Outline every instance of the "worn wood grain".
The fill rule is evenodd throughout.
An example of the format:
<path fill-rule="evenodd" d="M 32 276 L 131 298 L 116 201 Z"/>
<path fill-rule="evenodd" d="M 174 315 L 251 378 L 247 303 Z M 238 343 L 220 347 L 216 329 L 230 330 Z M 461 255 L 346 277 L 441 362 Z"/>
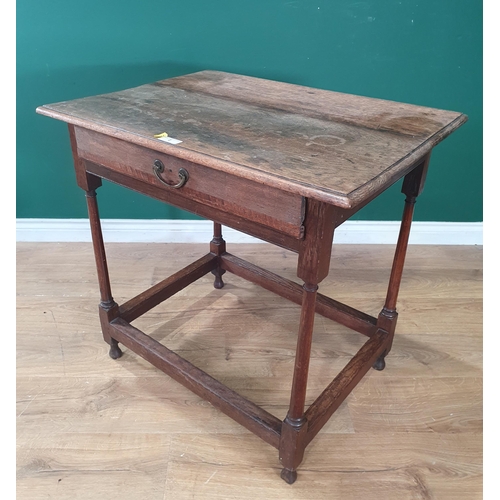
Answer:
<path fill-rule="evenodd" d="M 374 193 L 379 192 L 402 177 L 436 145 L 466 121 L 467 117 L 459 113 L 334 92 L 220 72 L 203 71 L 197 73 L 108 94 L 42 106 L 37 109 L 39 113 L 211 168 L 232 174 L 286 191 L 348 208 L 360 204 Z M 167 144 L 153 136 L 162 132 L 183 142 L 176 145 Z"/>
<path fill-rule="evenodd" d="M 482 499 L 482 247 L 448 247 L 410 246 L 400 294 L 400 315 L 393 348 L 384 371 L 368 373 L 306 450 L 300 471 L 302 479 L 290 486 L 280 480 L 276 451 L 219 411 L 126 349 L 120 361 L 111 361 L 101 335 L 97 309 L 99 294 L 91 243 L 19 243 L 17 257 L 17 499 L 184 499 L 268 498 L 327 499 L 335 498 L 442 499 Z M 284 419 L 288 406 L 300 307 L 237 276 L 225 275 L 225 288 L 216 291 L 209 275 L 190 285 L 134 322 L 138 327 L 270 413 Z M 206 254 L 208 245 L 108 244 L 106 250 L 115 299 L 122 303 Z M 333 248 L 330 275 L 322 282 L 322 291 L 360 309 L 378 311 L 383 304 L 393 247 L 340 245 Z M 316 314 L 309 372 L 306 407 L 319 395 L 365 342 L 367 338 Z M 291 279 L 295 279 L 297 255 L 268 245 L 230 245 L 230 252 Z M 370 294 L 372 286 L 381 293 Z"/>

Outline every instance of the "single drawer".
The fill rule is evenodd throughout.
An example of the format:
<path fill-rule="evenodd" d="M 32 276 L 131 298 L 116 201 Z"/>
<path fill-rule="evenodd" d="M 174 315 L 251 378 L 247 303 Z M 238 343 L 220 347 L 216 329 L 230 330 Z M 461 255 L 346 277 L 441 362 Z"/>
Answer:
<path fill-rule="evenodd" d="M 167 192 L 175 191 L 175 195 L 257 223 L 274 229 L 298 239 L 303 238 L 303 224 L 305 205 L 303 197 L 293 194 L 224 172 L 207 167 L 83 128 L 75 127 L 75 133 L 78 153 L 79 157 L 110 169 L 128 177 L 162 188 Z M 159 165 L 158 160 L 164 167 L 164 171 L 155 173 L 154 164 Z M 187 180 L 183 181 L 182 170 L 187 173 Z M 171 187 L 180 183 L 183 185 L 178 188 Z"/>

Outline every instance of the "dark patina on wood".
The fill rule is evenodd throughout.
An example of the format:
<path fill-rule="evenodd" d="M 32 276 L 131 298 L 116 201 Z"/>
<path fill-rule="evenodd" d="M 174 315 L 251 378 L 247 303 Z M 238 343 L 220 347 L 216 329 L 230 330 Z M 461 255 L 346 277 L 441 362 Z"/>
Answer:
<path fill-rule="evenodd" d="M 121 358 L 121 343 L 206 400 L 279 450 L 283 479 L 291 485 L 295 480 L 305 449 L 371 367 L 381 371 L 392 346 L 397 318 L 396 308 L 415 203 L 423 188 L 432 149 L 468 119 L 459 113 L 327 91 L 216 71 L 204 71 L 117 92 L 43 106 L 36 111 L 68 123 L 77 183 L 86 193 L 101 298 L 99 312 L 104 340 L 110 345 L 110 357 Z M 235 274 L 300 305 L 301 309 L 289 410 L 283 421 L 248 401 L 129 323 L 208 273 L 214 274 L 214 288 L 224 287 L 223 273 Z M 214 235 L 207 255 L 120 305 L 113 300 L 96 196 L 103 178 L 214 221 Z M 402 177 L 406 200 L 385 303 L 376 318 L 319 293 L 320 282 L 328 275 L 334 231 L 337 227 Z M 315 313 L 338 322 L 368 337 L 361 349 L 307 409 L 305 403 Z M 221 223 L 298 253 L 297 275 L 303 282 L 302 286 L 227 253 Z M 157 137 L 162 133 L 175 141 L 168 143 Z"/>

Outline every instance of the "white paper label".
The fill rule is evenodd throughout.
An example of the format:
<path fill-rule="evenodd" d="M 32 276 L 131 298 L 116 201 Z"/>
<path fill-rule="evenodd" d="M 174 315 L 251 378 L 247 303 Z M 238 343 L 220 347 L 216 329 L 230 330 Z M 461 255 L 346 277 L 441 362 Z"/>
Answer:
<path fill-rule="evenodd" d="M 159 140 L 172 144 L 178 144 L 182 142 L 183 141 L 174 138 L 168 137 L 160 137 Z"/>

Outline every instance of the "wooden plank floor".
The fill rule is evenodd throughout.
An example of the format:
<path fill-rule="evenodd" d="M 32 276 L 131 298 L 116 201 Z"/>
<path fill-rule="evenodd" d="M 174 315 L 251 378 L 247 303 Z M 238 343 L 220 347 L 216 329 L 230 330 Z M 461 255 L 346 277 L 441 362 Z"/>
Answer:
<path fill-rule="evenodd" d="M 101 335 L 97 312 L 99 298 L 91 243 L 18 243 L 17 258 L 17 500 L 60 499 L 152 500 L 217 499 L 409 499 L 482 499 L 482 247 L 413 246 L 409 248 L 398 308 L 400 315 L 393 349 L 383 372 L 370 371 L 307 449 L 297 482 L 291 486 L 281 481 L 277 451 L 131 352 L 116 361 L 109 358 Z M 210 274 L 132 323 L 235 390 L 282 419 L 287 411 L 300 307 L 227 273 L 223 290 L 214 290 Z M 320 286 L 320 292 L 376 316 L 383 303 L 394 248 L 388 245 L 334 246 L 330 275 Z M 114 298 L 120 304 L 207 252 L 207 245 L 151 244 L 108 244 L 107 249 Z M 321 317 L 316 317 L 307 403 L 313 401 L 367 339 Z M 228 245 L 229 252 L 291 279 L 295 279 L 296 255 L 266 244 Z"/>

